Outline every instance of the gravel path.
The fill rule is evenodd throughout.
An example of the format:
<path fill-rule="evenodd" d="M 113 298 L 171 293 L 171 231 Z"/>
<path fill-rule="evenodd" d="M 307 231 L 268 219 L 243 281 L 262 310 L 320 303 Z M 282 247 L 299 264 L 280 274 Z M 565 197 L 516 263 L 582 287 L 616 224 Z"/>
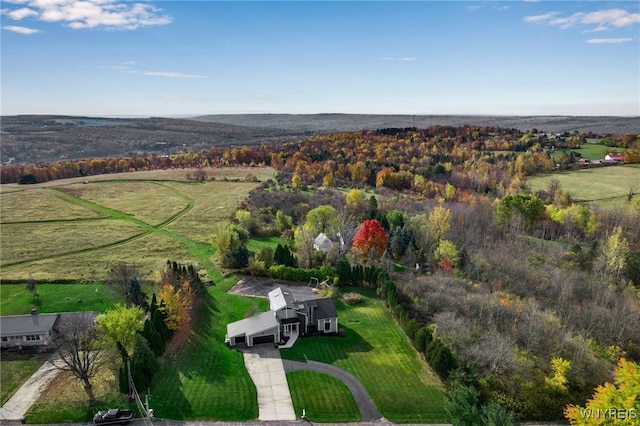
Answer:
<path fill-rule="evenodd" d="M 300 370 L 310 370 L 319 372 L 330 375 L 337 378 L 347 385 L 351 392 L 360 411 L 362 422 L 381 421 L 382 417 L 381 413 L 378 411 L 366 390 L 358 378 L 351 373 L 339 367 L 329 364 L 313 361 L 290 360 L 284 359 L 282 361 L 284 366 L 285 372 Z"/>

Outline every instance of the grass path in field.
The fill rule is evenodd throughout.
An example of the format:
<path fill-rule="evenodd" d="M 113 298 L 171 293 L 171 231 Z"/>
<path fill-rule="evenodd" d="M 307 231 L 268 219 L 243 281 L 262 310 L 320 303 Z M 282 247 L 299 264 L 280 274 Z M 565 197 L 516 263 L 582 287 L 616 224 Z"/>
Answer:
<path fill-rule="evenodd" d="M 348 370 L 360 379 L 377 407 L 384 417 L 394 422 L 438 423 L 447 420 L 444 409 L 445 395 L 443 387 L 438 379 L 410 345 L 405 335 L 381 301 L 377 299 L 373 290 L 355 288 L 347 290 L 361 293 L 366 296 L 365 303 L 353 306 L 338 302 L 339 328 L 346 333 L 346 337 L 320 336 L 298 339 L 293 348 L 281 350 L 282 357 L 288 359 L 308 359 L 336 365 Z"/>
<path fill-rule="evenodd" d="M 113 247 L 129 243 L 144 237 L 154 232 L 174 239 L 186 245 L 190 251 L 199 254 L 203 249 L 200 244 L 194 243 L 186 238 L 162 229 L 164 227 L 174 222 L 189 212 L 195 206 L 195 201 L 191 199 L 174 188 L 166 185 L 161 185 L 167 188 L 177 196 L 184 199 L 187 203 L 186 207 L 163 222 L 157 225 L 151 225 L 132 216 L 97 204 L 57 189 L 50 189 L 50 191 L 55 192 L 57 196 L 67 201 L 90 209 L 105 217 L 94 219 L 92 220 L 98 220 L 111 219 L 129 222 L 145 230 L 140 233 L 119 241 L 90 248 L 85 248 L 47 256 L 40 256 L 37 260 L 54 259 L 76 254 L 98 251 L 106 248 Z M 6 267 L 26 264 L 34 261 L 34 258 L 2 265 Z M 92 219 L 74 219 L 67 222 L 81 220 L 85 221 Z"/>

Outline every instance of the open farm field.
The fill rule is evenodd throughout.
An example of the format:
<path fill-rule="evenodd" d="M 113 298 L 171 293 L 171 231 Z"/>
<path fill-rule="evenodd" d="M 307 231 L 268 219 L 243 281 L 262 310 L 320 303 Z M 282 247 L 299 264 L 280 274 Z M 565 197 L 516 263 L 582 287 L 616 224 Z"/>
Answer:
<path fill-rule="evenodd" d="M 197 183 L 188 183 L 172 182 L 165 184 L 174 190 L 179 192 L 191 200 L 197 200 L 191 209 L 178 220 L 166 225 L 166 230 L 181 235 L 194 241 L 210 244 L 210 238 L 216 225 L 227 220 L 240 203 L 252 189 L 256 187 L 256 183 L 220 181 L 216 180 L 215 182 Z"/>
<path fill-rule="evenodd" d="M 262 181 L 273 176 L 273 168 L 230 169 L 206 169 L 209 177 L 215 177 L 215 181 L 197 182 L 187 180 L 188 170 L 174 170 L 126 173 L 117 175 L 105 175 L 54 181 L 36 185 L 3 185 L 0 194 L 2 237 L 0 241 L 1 264 L 0 281 L 26 281 L 31 275 L 37 280 L 53 282 L 58 280 L 73 281 L 100 281 L 106 279 L 109 269 L 119 262 L 126 262 L 138 265 L 147 277 L 153 280 L 169 259 L 202 267 L 209 267 L 212 252 L 209 241 L 214 226 L 225 220 L 258 183 L 245 181 L 245 176 L 250 173 Z"/>
<path fill-rule="evenodd" d="M 63 198 L 58 193 L 42 188 L 33 188 L 21 186 L 14 191 L 1 191 L 2 201 L 0 205 L 0 221 L 4 224 L 18 222 L 57 221 L 103 218 L 107 216 L 96 211 Z"/>
<path fill-rule="evenodd" d="M 65 281 L 95 281 L 100 282 L 107 279 L 110 268 L 120 262 L 126 262 L 138 267 L 146 279 L 155 279 L 159 277 L 159 272 L 165 267 L 167 259 L 200 265 L 200 261 L 192 256 L 188 248 L 179 241 L 165 235 L 147 234 L 119 244 L 59 256 L 55 258 L 43 258 L 17 265 L 7 267 L 2 269 L 2 280 L 19 281 L 26 281 L 30 274 L 35 280 L 48 282 Z"/>
<path fill-rule="evenodd" d="M 625 149 L 618 148 L 614 148 L 592 143 L 588 143 L 586 144 L 582 144 L 579 149 L 559 149 L 554 152 L 568 152 L 566 153 L 576 152 L 580 154 L 584 158 L 591 160 L 596 160 L 603 159 L 607 153 L 614 152 L 623 152 Z"/>
<path fill-rule="evenodd" d="M 141 228 L 131 223 L 114 220 L 99 220 L 97 221 L 37 222 L 2 225 L 2 256 L 0 264 L 3 267 L 18 263 L 23 264 L 33 260 L 46 259 L 55 259 L 62 255 L 86 251 L 120 242 L 131 238 L 144 232 Z"/>
<path fill-rule="evenodd" d="M 178 192 L 173 190 L 158 182 L 140 181 L 100 181 L 88 185 L 80 184 L 70 185 L 59 190 L 91 203 L 124 213 L 151 225 L 158 225 L 168 220 L 189 207 L 190 200 Z"/>
<path fill-rule="evenodd" d="M 445 421 L 447 417 L 443 407 L 445 399 L 444 389 L 440 381 L 410 345 L 406 336 L 394 320 L 382 301 L 378 300 L 372 290 L 356 288 L 344 290 L 361 293 L 366 296 L 364 304 L 351 306 L 338 302 L 339 328 L 346 333 L 346 337 L 322 336 L 298 339 L 293 348 L 281 350 L 282 357 L 289 359 L 306 359 L 330 363 L 350 371 L 360 379 L 383 416 L 393 422 L 437 423 Z M 313 393 L 313 389 L 309 388 L 304 393 Z"/>
<path fill-rule="evenodd" d="M 640 167 L 636 165 L 622 165 L 593 168 L 545 175 L 528 178 L 527 182 L 533 192 L 541 190 L 547 190 L 551 181 L 556 179 L 560 184 L 561 189 L 570 193 L 573 199 L 578 201 L 596 204 L 606 207 L 619 207 L 623 208 L 630 205 L 627 199 L 629 188 L 633 185 L 636 189 L 634 198 L 638 198 L 640 191 Z"/>
<path fill-rule="evenodd" d="M 580 153 L 583 157 L 588 159 L 593 160 L 603 159 L 607 153 L 614 151 L 622 151 L 621 149 L 611 148 L 604 145 L 590 144 L 583 144 L 580 149 L 574 150 Z"/>

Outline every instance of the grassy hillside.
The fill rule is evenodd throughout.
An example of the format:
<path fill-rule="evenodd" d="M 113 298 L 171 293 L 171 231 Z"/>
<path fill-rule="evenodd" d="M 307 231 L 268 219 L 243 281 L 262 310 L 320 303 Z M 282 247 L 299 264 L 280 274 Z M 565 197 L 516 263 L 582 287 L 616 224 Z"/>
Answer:
<path fill-rule="evenodd" d="M 611 207 L 625 207 L 629 205 L 627 197 L 630 186 L 635 187 L 635 194 L 640 194 L 640 165 L 624 165 L 618 166 L 600 167 L 531 177 L 527 180 L 532 192 L 547 190 L 552 180 L 557 180 L 560 184 L 561 190 L 569 192 L 575 200 Z"/>

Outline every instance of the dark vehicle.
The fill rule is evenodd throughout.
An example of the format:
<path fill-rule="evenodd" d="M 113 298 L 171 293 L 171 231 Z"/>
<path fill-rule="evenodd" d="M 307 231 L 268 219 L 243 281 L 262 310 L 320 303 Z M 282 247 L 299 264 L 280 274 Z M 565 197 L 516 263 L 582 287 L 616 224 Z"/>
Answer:
<path fill-rule="evenodd" d="M 133 419 L 134 415 L 134 410 L 122 410 L 117 408 L 115 409 L 110 409 L 106 411 L 100 411 L 95 415 L 93 420 L 94 424 L 99 425 L 112 425 L 119 424 L 124 425 L 128 423 Z"/>

